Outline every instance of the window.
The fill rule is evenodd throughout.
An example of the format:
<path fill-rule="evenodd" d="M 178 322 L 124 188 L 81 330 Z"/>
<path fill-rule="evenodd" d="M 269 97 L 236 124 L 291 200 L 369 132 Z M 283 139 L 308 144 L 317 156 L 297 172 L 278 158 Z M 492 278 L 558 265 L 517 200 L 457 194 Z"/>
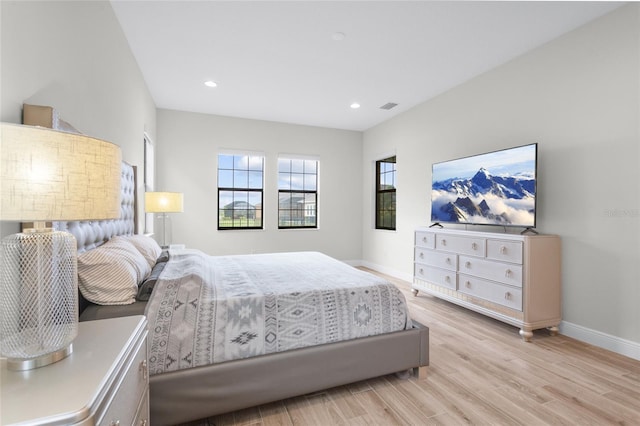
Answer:
<path fill-rule="evenodd" d="M 376 229 L 381 229 L 396 230 L 396 155 L 382 160 L 376 161 Z"/>
<path fill-rule="evenodd" d="M 263 229 L 263 224 L 263 192 L 264 156 L 249 154 L 218 154 L 218 230 L 235 229 Z"/>
<path fill-rule="evenodd" d="M 314 159 L 288 158 L 280 157 L 278 161 L 278 187 L 279 191 L 278 212 L 278 229 L 301 228 L 317 228 L 317 209 L 318 161 Z"/>

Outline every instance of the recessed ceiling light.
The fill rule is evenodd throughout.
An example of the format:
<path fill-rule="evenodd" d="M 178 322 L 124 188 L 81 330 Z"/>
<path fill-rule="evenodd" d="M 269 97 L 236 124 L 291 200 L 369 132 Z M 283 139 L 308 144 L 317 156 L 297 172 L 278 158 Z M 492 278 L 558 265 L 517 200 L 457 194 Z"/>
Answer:
<path fill-rule="evenodd" d="M 346 36 L 344 33 L 340 32 L 336 32 L 332 34 L 332 39 L 335 41 L 340 41 L 344 40 Z"/>
<path fill-rule="evenodd" d="M 217 87 L 217 83 L 211 80 L 207 80 L 209 81 L 205 81 L 204 85 L 212 88 Z"/>
<path fill-rule="evenodd" d="M 355 102 L 350 105 L 350 106 L 352 109 L 356 109 L 360 108 L 360 104 L 356 102 Z"/>

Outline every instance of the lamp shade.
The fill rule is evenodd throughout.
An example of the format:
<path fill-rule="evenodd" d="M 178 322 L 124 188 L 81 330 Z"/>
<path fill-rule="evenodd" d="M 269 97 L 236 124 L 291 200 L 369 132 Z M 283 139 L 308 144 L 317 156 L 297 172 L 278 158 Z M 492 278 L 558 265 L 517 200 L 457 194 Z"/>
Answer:
<path fill-rule="evenodd" d="M 120 216 L 121 153 L 118 146 L 108 142 L 78 134 L 62 132 L 45 128 L 1 123 L 0 134 L 0 220 L 27 221 L 87 220 L 114 219 Z"/>
<path fill-rule="evenodd" d="M 147 192 L 145 195 L 145 211 L 149 213 L 168 213 L 183 212 L 183 194 L 175 192 Z"/>

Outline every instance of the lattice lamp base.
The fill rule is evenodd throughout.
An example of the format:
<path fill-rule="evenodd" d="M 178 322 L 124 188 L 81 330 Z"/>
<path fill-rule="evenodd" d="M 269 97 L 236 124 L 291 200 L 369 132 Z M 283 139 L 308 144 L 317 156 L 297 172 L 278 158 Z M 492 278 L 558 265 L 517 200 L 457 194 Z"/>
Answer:
<path fill-rule="evenodd" d="M 0 355 L 7 357 L 7 368 L 14 370 L 26 370 L 43 366 L 62 359 L 72 352 L 72 342 L 78 334 L 78 310 L 76 240 L 71 234 L 47 229 L 35 229 L 28 232 L 11 235 L 3 239 L 0 246 Z"/>

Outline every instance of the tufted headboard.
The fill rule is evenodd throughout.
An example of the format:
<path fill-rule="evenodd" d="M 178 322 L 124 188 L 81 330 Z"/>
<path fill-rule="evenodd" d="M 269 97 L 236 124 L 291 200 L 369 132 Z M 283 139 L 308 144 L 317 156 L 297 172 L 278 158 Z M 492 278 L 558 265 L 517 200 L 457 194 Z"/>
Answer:
<path fill-rule="evenodd" d="M 137 233 L 137 184 L 136 167 L 123 161 L 121 173 L 121 213 L 119 219 L 110 220 L 86 221 L 54 222 L 53 227 L 58 230 L 67 231 L 76 237 L 78 253 L 84 252 L 100 245 L 117 235 L 129 235 Z"/>

